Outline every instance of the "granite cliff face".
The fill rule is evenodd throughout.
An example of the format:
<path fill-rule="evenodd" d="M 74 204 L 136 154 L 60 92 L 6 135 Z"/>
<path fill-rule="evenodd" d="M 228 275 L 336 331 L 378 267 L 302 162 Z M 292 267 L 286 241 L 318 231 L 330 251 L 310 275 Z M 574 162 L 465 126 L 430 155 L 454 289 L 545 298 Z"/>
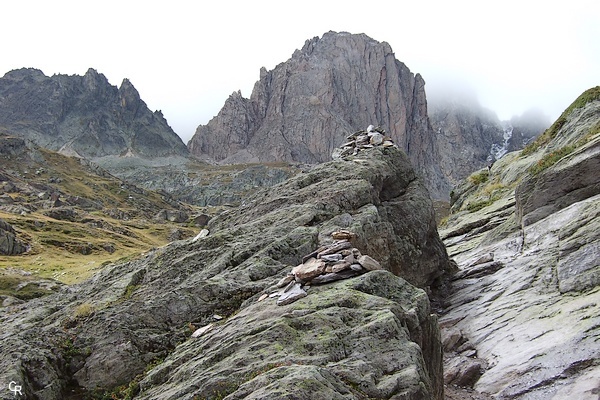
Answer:
<path fill-rule="evenodd" d="M 600 318 L 597 311 L 600 300 L 600 179 L 597 172 L 600 165 L 600 86 L 582 94 L 549 129 L 521 152 L 510 153 L 495 163 L 489 172 L 485 169 L 474 174 L 457 188 L 453 197 L 453 212 L 440 233 L 452 258 L 458 263 L 460 270 L 454 277 L 440 322 L 446 355 L 445 380 L 447 384 L 468 386 L 499 399 L 597 399 L 600 388 Z"/>
<path fill-rule="evenodd" d="M 436 230 L 431 200 L 424 186 L 411 166 L 408 157 L 395 147 L 375 147 L 337 161 L 321 164 L 284 182 L 247 198 L 245 204 L 211 219 L 207 230 L 193 239 L 180 240 L 147 253 L 135 260 L 107 266 L 87 282 L 61 289 L 59 293 L 3 309 L 1 314 L 0 353 L 14 356 L 0 358 L 0 385 L 13 381 L 22 386 L 25 399 L 81 398 L 90 394 L 145 399 L 240 398 L 304 398 L 359 399 L 370 398 L 443 399 L 441 347 L 436 316 L 431 313 L 427 292 L 450 268 L 447 254 Z M 278 281 L 323 245 L 335 244 L 331 233 L 343 230 L 353 231 L 352 247 L 380 262 L 382 269 L 326 284 L 303 287 L 309 294 L 290 304 L 278 305 L 268 294 L 279 290 Z M 0 399 L 12 398 L 12 393 L 0 386 Z"/>
<path fill-rule="evenodd" d="M 429 102 L 429 116 L 435 134 L 435 139 L 439 149 L 440 167 L 453 187 L 473 172 L 491 163 L 490 156 L 490 150 L 494 144 L 503 143 L 503 129 L 500 122 L 494 113 L 481 107 L 476 98 L 457 97 L 449 95 Z"/>
<path fill-rule="evenodd" d="M 124 79 L 119 88 L 110 85 L 105 76 L 90 68 L 84 76 L 55 75 L 49 78 L 37 69 L 20 69 L 8 72 L 0 81 L 0 126 L 6 132 L 26 138 L 43 147 L 66 154 L 90 159 L 106 156 L 130 156 L 149 157 L 184 156 L 188 154 L 185 145 L 169 126 L 160 111 L 151 113 L 129 80 Z"/>
<path fill-rule="evenodd" d="M 438 152 L 427 115 L 427 105 L 423 78 L 418 74 L 414 75 L 405 65 L 396 59 L 389 44 L 378 42 L 363 34 L 329 32 L 307 41 L 301 50 L 297 50 L 288 61 L 280 64 L 270 71 L 263 69 L 249 99 L 244 98 L 239 91 L 231 95 L 217 116 L 206 125 L 199 126 L 188 147 L 193 155 L 210 157 L 222 163 L 289 161 L 305 163 L 317 163 L 329 161 L 334 148 L 341 145 L 346 135 L 373 124 L 384 128 L 400 148 L 404 150 L 419 173 L 424 177 L 430 191 L 435 198 L 446 198 L 450 187 L 439 167 Z"/>
<path fill-rule="evenodd" d="M 519 116 L 515 116 L 509 121 L 500 121 L 494 112 L 481 106 L 475 95 L 448 91 L 443 94 L 439 93 L 429 97 L 428 107 L 429 117 L 435 134 L 434 136 L 438 150 L 440 167 L 443 174 L 453 187 L 457 185 L 474 171 L 486 167 L 510 152 L 521 150 L 530 142 L 550 126 L 550 121 L 543 113 L 534 109 L 527 111 Z"/>

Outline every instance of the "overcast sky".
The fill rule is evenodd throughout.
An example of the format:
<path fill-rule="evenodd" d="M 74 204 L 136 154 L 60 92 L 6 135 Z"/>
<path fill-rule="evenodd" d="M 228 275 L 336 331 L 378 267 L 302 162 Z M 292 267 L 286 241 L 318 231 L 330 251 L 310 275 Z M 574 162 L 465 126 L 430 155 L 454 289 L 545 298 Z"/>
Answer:
<path fill-rule="evenodd" d="M 553 120 L 584 90 L 600 84 L 600 0 L 576 0 L 553 2 L 521 0 L 487 1 L 444 0 L 434 1 L 345 1 L 307 0 L 294 2 L 274 1 L 217 1 L 205 2 L 181 0 L 157 1 L 104 0 L 98 1 L 35 0 L 2 2 L 0 8 L 1 16 L 0 76 L 13 69 L 31 67 L 40 69 L 48 76 L 58 73 L 83 75 L 90 67 L 105 75 L 111 84 L 119 86 L 125 77 L 131 81 L 151 110 L 161 110 L 174 130 L 187 142 L 199 124 L 204 124 L 217 114 L 227 97 L 234 91 L 241 90 L 244 97 L 249 97 L 261 67 L 271 69 L 290 58 L 295 49 L 301 48 L 306 40 L 331 30 L 366 34 L 375 40 L 389 42 L 398 59 L 425 78 L 427 92 L 448 84 L 475 90 L 482 105 L 495 111 L 502 120 L 534 107 L 541 109 Z"/>

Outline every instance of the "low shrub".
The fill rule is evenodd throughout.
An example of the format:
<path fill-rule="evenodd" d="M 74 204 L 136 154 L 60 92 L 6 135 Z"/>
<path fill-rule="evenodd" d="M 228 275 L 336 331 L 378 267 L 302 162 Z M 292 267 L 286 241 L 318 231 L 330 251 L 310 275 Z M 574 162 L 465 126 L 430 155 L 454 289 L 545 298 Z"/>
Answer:
<path fill-rule="evenodd" d="M 479 184 L 487 182 L 487 181 L 489 177 L 489 172 L 484 170 L 480 172 L 472 174 L 472 175 L 468 177 L 469 182 L 470 182 L 475 185 L 479 185 Z"/>

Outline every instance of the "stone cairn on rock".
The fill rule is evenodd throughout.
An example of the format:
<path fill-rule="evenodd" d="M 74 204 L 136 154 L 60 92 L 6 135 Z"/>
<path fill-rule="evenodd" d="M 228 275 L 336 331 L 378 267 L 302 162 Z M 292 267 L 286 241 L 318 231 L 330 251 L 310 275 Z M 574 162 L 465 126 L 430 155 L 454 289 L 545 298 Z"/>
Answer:
<path fill-rule="evenodd" d="M 346 156 L 355 155 L 362 150 L 379 146 L 386 147 L 397 147 L 392 140 L 381 127 L 374 127 L 373 125 L 369 125 L 366 130 L 360 130 L 346 137 L 348 141 L 340 146 L 341 147 L 335 149 L 332 155 L 332 159 L 341 159 Z"/>
<path fill-rule="evenodd" d="M 318 285 L 354 277 L 370 271 L 383 269 L 379 262 L 367 255 L 363 255 L 359 250 L 352 245 L 351 241 L 355 234 L 347 230 L 340 230 L 332 233 L 333 243 L 322 246 L 302 258 L 302 263 L 292 269 L 289 273 L 270 289 L 271 294 L 265 293 L 259 297 L 258 302 L 270 298 L 277 297 L 277 305 L 287 305 L 308 295 L 308 291 L 312 285 Z M 196 338 L 201 336 L 213 329 L 216 324 L 211 323 L 193 331 L 191 336 Z M 220 320 L 224 317 L 215 314 L 212 319 Z"/>
<path fill-rule="evenodd" d="M 323 284 L 360 275 L 369 271 L 382 269 L 380 263 L 367 255 L 363 255 L 357 248 L 353 247 L 351 240 L 356 234 L 346 230 L 341 230 L 332 233 L 333 243 L 320 247 L 304 257 L 301 264 L 295 267 L 275 285 L 278 290 L 271 294 L 264 294 L 258 299 L 261 301 L 268 297 L 278 297 L 277 304 L 282 305 L 289 304 L 307 295 L 307 291 L 311 285 Z"/>

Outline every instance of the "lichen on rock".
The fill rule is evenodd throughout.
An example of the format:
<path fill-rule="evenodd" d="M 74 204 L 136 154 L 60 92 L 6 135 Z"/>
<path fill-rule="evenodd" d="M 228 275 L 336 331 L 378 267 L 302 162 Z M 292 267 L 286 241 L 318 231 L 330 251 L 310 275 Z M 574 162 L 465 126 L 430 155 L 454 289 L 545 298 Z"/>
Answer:
<path fill-rule="evenodd" d="M 245 204 L 212 218 L 205 227 L 211 234 L 197 239 L 179 240 L 124 263 L 108 265 L 87 281 L 32 302 L 11 306 L 13 311 L 0 316 L 4 331 L 0 345 L 2 354 L 23 354 L 18 364 L 0 359 L 0 381 L 20 381 L 31 395 L 58 400 L 74 389 L 84 392 L 111 391 L 123 385 L 141 384 L 136 398 L 176 398 L 209 397 L 225 393 L 240 397 L 244 392 L 274 398 L 295 384 L 298 394 L 302 383 L 319 398 L 370 397 L 442 398 L 441 347 L 435 316 L 431 315 L 425 290 L 450 268 L 446 252 L 436 230 L 432 206 L 427 190 L 414 172 L 406 155 L 397 148 L 381 146 L 367 149 L 344 160 L 327 162 L 246 199 Z M 273 298 L 263 296 L 309 254 L 322 246 L 335 245 L 332 233 L 346 230 L 353 234 L 351 247 L 379 262 L 382 269 L 347 279 L 310 287 L 308 295 L 280 307 Z M 95 312 L 74 319 L 75 308 L 89 302 Z M 211 328 L 192 338 L 191 333 L 211 324 Z M 350 267 L 338 273 L 355 273 Z"/>

